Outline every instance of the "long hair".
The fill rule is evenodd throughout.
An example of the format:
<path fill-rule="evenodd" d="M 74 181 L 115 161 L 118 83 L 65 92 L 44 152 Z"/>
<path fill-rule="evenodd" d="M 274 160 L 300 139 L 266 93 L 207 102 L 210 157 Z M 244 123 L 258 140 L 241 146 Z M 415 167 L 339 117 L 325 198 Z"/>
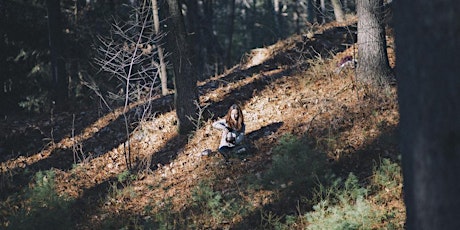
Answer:
<path fill-rule="evenodd" d="M 230 128 L 235 129 L 233 130 L 240 131 L 243 127 L 244 121 L 243 114 L 241 109 L 238 105 L 234 104 L 229 108 L 229 109 L 225 117 L 226 122 Z M 238 118 L 235 122 L 231 117 L 231 114 L 232 110 L 237 110 L 238 114 Z"/>

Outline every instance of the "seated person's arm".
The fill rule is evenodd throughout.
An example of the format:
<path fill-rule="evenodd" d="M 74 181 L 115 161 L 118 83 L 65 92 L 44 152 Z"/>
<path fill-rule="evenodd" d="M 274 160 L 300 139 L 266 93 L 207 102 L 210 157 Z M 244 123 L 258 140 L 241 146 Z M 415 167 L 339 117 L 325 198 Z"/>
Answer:
<path fill-rule="evenodd" d="M 219 120 L 217 121 L 212 124 L 213 127 L 218 129 L 225 130 L 227 129 L 227 126 L 225 124 L 225 120 Z"/>
<path fill-rule="evenodd" d="M 245 131 L 245 126 L 243 123 L 243 126 L 241 130 L 242 131 L 237 132 L 237 134 L 235 142 L 237 144 L 241 143 L 244 139 Z"/>

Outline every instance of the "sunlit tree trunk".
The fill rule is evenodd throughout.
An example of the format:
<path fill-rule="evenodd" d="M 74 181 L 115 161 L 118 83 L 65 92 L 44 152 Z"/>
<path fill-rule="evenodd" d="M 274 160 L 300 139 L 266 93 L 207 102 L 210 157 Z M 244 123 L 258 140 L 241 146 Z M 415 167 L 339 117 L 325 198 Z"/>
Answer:
<path fill-rule="evenodd" d="M 193 121 L 196 116 L 196 111 L 195 102 L 198 101 L 198 95 L 196 83 L 197 76 L 194 70 L 191 54 L 191 49 L 187 39 L 187 35 L 179 2 L 178 0 L 168 0 L 169 10 L 170 14 L 169 23 L 170 32 L 168 35 L 168 39 L 170 43 L 174 77 L 175 95 L 175 107 L 178 121 L 178 132 L 181 134 L 186 134 L 191 132 L 194 128 Z"/>
<path fill-rule="evenodd" d="M 389 64 L 386 46 L 386 38 L 385 31 L 382 19 L 383 0 L 357 0 L 358 22 L 358 58 L 357 76 L 358 80 L 367 84 L 380 85 L 384 85 L 388 84 L 391 74 L 391 70 Z"/>
<path fill-rule="evenodd" d="M 157 44 L 159 62 L 160 65 L 159 72 L 161 84 L 162 95 L 166 95 L 168 94 L 167 83 L 167 75 L 166 64 L 164 58 L 164 53 L 163 48 L 161 44 Z M 157 0 L 151 0 L 153 16 L 155 35 L 159 36 L 161 32 L 160 29 L 160 23 L 158 11 L 158 5 Z"/>
<path fill-rule="evenodd" d="M 345 20 L 343 8 L 341 3 L 340 0 L 331 0 L 334 12 L 335 18 L 337 22 L 343 22 Z"/>
<path fill-rule="evenodd" d="M 407 215 L 406 228 L 410 230 L 439 229 L 448 230 L 460 229 L 460 185 L 459 181 L 460 167 L 460 59 L 458 52 L 460 48 L 460 14 L 460 5 L 457 0 L 422 0 L 417 2 L 417 6 L 411 1 L 394 1 L 396 43 L 398 88 L 400 116 L 401 150 L 402 154 L 404 183 L 404 197 Z"/>
<path fill-rule="evenodd" d="M 327 15 L 326 10 L 325 0 L 319 0 L 320 11 L 321 19 L 321 23 L 326 23 L 326 19 Z"/>
<path fill-rule="evenodd" d="M 53 99 L 56 104 L 56 108 L 62 108 L 66 104 L 68 97 L 68 83 L 65 68 L 65 63 L 64 58 L 62 53 L 63 43 L 62 28 L 61 23 L 60 0 L 48 0 L 46 1 L 48 16 L 49 42 L 51 53 L 51 70 L 53 86 Z"/>
<path fill-rule="evenodd" d="M 296 5 L 293 10 L 293 18 L 295 25 L 295 30 L 296 34 L 300 34 L 301 28 L 302 27 L 303 27 L 300 22 L 301 20 L 301 12 L 300 14 L 301 9 L 300 2 L 295 2 Z"/>

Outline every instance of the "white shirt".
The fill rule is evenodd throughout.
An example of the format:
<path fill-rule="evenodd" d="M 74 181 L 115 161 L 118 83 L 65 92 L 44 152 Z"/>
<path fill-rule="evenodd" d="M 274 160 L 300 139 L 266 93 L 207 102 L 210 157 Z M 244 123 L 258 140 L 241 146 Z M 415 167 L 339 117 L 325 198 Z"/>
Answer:
<path fill-rule="evenodd" d="M 239 131 L 237 131 L 233 130 L 232 132 L 236 138 L 235 139 L 235 143 L 233 143 L 227 142 L 226 138 L 228 133 L 227 127 L 229 127 L 225 119 L 221 119 L 213 123 L 212 127 L 219 129 L 223 131 L 222 134 L 220 143 L 219 148 L 223 146 L 234 147 L 234 146 L 240 144 L 244 139 L 245 127 L 244 123 L 241 130 Z"/>

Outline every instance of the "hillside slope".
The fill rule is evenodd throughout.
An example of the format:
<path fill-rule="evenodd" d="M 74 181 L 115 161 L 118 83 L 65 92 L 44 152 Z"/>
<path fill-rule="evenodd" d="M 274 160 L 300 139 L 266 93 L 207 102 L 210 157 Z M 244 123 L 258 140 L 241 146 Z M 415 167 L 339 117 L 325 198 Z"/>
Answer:
<path fill-rule="evenodd" d="M 322 154 L 325 166 L 338 175 L 346 177 L 350 172 L 355 173 L 363 184 L 367 183 L 375 165 L 383 157 L 397 161 L 398 153 L 395 135 L 398 118 L 395 88 L 388 88 L 383 92 L 355 83 L 353 69 L 345 69 L 338 74 L 336 65 L 343 56 L 355 56 L 356 48 L 353 44 L 355 27 L 352 23 L 348 25 L 329 25 L 318 29 L 313 36 L 294 36 L 270 46 L 254 50 L 238 65 L 220 75 L 199 83 L 200 106 L 204 120 L 193 135 L 181 136 L 176 134 L 172 95 L 152 98 L 152 105 L 157 113 L 151 120 L 143 122 L 132 131 L 129 142 L 125 139 L 121 109 L 101 116 L 91 111 L 78 114 L 58 114 L 50 121 L 46 118 L 21 123 L 9 122 L 2 125 L 3 130 L 17 130 L 5 136 L 4 146 L 20 145 L 19 139 L 31 136 L 30 146 L 4 147 L 10 155 L 2 154 L 1 164 L 2 180 L 2 201 L 0 205 L 3 225 L 8 225 L 8 216 L 17 214 L 28 203 L 21 199 L 22 189 L 35 185 L 29 181 L 36 171 L 53 170 L 57 193 L 71 198 L 72 218 L 80 229 L 123 228 L 163 227 L 173 229 L 188 227 L 197 229 L 262 228 L 267 221 L 267 215 L 281 216 L 311 210 L 312 201 L 304 201 L 311 198 L 313 188 L 296 189 L 293 181 L 274 180 L 268 187 L 263 182 L 281 139 L 290 135 L 301 138 L 305 147 Z M 247 136 L 254 147 L 248 154 L 233 158 L 229 164 L 216 152 L 208 156 L 200 156 L 204 149 L 217 150 L 220 132 L 212 128 L 211 123 L 223 115 L 232 103 L 241 104 L 244 113 Z M 129 144 L 136 172 L 128 172 L 124 154 Z M 382 205 L 402 209 L 401 200 Z M 390 62 L 394 65 L 394 53 L 389 39 Z M 43 142 L 44 136 L 50 138 Z"/>

